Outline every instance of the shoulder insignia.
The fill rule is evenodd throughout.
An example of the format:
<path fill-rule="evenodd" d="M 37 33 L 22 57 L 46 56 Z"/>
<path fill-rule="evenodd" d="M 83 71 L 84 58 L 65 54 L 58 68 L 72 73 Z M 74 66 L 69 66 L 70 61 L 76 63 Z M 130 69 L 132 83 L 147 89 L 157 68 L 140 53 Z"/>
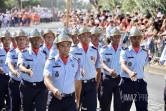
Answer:
<path fill-rule="evenodd" d="M 52 60 L 56 58 L 53 57 L 49 57 L 48 60 Z"/>
<path fill-rule="evenodd" d="M 27 52 L 26 48 L 25 50 L 20 51 L 22 52 Z"/>
<path fill-rule="evenodd" d="M 77 47 L 77 43 L 76 45 L 71 46 L 73 47 Z"/>
<path fill-rule="evenodd" d="M 148 52 L 149 51 L 143 48 L 144 51 Z"/>
<path fill-rule="evenodd" d="M 77 58 L 73 56 L 72 57 L 73 59 L 79 61 L 78 58 Z"/>
<path fill-rule="evenodd" d="M 47 54 L 45 50 L 42 51 L 46 56 Z"/>
<path fill-rule="evenodd" d="M 43 47 L 43 44 L 41 44 L 40 47 Z"/>
<path fill-rule="evenodd" d="M 103 47 L 102 45 L 102 48 L 106 48 L 107 46 L 108 45 L 104 45 Z"/>
<path fill-rule="evenodd" d="M 8 51 L 10 52 L 15 51 L 13 50 L 15 49 L 11 49 L 11 50 Z"/>
<path fill-rule="evenodd" d="M 121 48 L 124 50 L 128 49 L 128 47 L 125 48 L 123 47 Z"/>
<path fill-rule="evenodd" d="M 104 49 L 108 47 L 109 46 L 105 45 L 101 47 Z"/>
<path fill-rule="evenodd" d="M 92 49 L 98 50 L 97 49 L 97 48 L 93 46 L 92 45 Z"/>

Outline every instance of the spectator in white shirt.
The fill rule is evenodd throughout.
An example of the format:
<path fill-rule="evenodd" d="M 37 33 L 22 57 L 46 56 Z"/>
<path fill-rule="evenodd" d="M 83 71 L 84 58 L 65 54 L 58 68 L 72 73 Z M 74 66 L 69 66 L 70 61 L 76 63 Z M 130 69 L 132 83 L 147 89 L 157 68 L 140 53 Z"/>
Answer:
<path fill-rule="evenodd" d="M 114 27 L 114 20 L 110 20 L 110 24 L 109 25 L 106 29 L 106 36 L 108 37 L 109 32 L 111 32 L 111 31 Z"/>
<path fill-rule="evenodd" d="M 119 4 L 117 7 L 116 5 L 116 15 L 119 16 L 122 14 L 121 11 L 121 9 L 119 8 L 121 8 Z"/>

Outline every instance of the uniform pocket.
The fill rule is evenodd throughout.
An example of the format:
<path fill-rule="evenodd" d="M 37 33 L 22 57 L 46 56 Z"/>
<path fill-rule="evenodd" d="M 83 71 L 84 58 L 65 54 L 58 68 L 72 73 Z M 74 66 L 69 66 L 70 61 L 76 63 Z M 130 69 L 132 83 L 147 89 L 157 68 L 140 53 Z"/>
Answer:
<path fill-rule="evenodd" d="M 128 58 L 127 65 L 130 70 L 132 70 L 134 67 L 134 58 Z"/>
<path fill-rule="evenodd" d="M 55 78 L 55 80 L 58 80 L 63 78 L 64 74 L 63 70 L 60 68 L 53 68 L 53 78 Z"/>
<path fill-rule="evenodd" d="M 113 57 L 111 56 L 113 55 L 106 55 L 106 63 L 107 65 L 111 65 Z"/>

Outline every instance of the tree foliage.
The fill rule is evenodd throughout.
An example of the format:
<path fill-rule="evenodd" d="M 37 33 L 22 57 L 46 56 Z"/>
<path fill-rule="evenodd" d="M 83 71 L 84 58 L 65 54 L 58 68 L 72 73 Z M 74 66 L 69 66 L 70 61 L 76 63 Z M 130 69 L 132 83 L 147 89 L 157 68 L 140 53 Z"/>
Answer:
<path fill-rule="evenodd" d="M 126 12 L 126 11 L 133 12 L 139 9 L 140 10 L 144 12 L 146 12 L 148 9 L 150 13 L 151 10 L 153 10 L 158 7 L 162 9 L 163 12 L 166 12 L 166 0 L 89 0 L 91 4 L 95 7 L 100 6 L 98 5 L 102 5 L 103 8 L 108 8 L 112 10 L 115 9 L 116 5 L 121 5 L 122 9 L 122 10 Z"/>
<path fill-rule="evenodd" d="M 27 6 L 34 6 L 41 5 L 44 0 L 22 0 L 22 6 L 23 8 Z M 21 7 L 21 0 L 17 0 L 18 6 L 19 7 Z"/>
<path fill-rule="evenodd" d="M 91 9 L 91 5 L 87 3 L 83 2 L 83 0 L 72 0 L 72 9 Z M 57 8 L 62 10 L 66 9 L 66 5 L 65 0 L 58 0 L 57 3 L 57 5 L 58 3 Z M 70 0 L 69 0 L 69 4 L 70 4 Z"/>
<path fill-rule="evenodd" d="M 5 10 L 10 8 L 13 4 L 13 1 L 11 0 L 0 0 L 0 9 L 1 11 L 5 11 Z"/>

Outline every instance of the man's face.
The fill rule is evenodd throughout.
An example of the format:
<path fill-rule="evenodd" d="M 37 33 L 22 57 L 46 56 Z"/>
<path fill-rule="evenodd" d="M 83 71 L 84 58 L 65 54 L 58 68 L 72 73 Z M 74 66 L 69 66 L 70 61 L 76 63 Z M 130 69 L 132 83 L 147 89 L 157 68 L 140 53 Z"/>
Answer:
<path fill-rule="evenodd" d="M 54 35 L 51 33 L 49 33 L 44 36 L 44 40 L 46 44 L 53 44 L 54 39 Z"/>
<path fill-rule="evenodd" d="M 27 37 L 21 36 L 19 37 L 17 37 L 16 40 L 18 48 L 25 48 L 26 46 L 27 41 Z"/>
<path fill-rule="evenodd" d="M 121 39 L 120 35 L 118 35 L 110 37 L 110 39 L 112 43 L 112 44 L 117 45 L 119 45 L 120 41 L 120 37 Z"/>
<path fill-rule="evenodd" d="M 41 39 L 38 37 L 33 37 L 35 38 L 30 38 L 30 40 L 29 40 L 33 48 L 39 48 L 40 46 Z"/>
<path fill-rule="evenodd" d="M 60 55 L 63 56 L 68 56 L 70 50 L 71 44 L 70 42 L 63 42 L 58 44 L 57 43 L 57 47 Z"/>
<path fill-rule="evenodd" d="M 135 47 L 141 46 L 140 45 L 142 38 L 143 37 L 135 36 L 133 37 L 131 37 L 130 40 L 132 44 L 132 46 L 136 46 Z"/>
<path fill-rule="evenodd" d="M 81 43 L 85 44 L 89 44 L 90 42 L 90 34 L 88 33 L 84 33 L 80 35 L 79 34 L 79 39 Z"/>
<path fill-rule="evenodd" d="M 1 39 L 2 45 L 3 43 L 4 48 L 9 48 L 10 47 L 11 39 L 10 37 L 5 37 Z"/>
<path fill-rule="evenodd" d="M 92 44 L 98 44 L 100 40 L 100 34 L 92 34 L 91 36 L 91 40 Z"/>
<path fill-rule="evenodd" d="M 156 10 L 157 14 L 159 11 L 157 8 Z"/>
<path fill-rule="evenodd" d="M 74 44 L 78 44 L 79 42 L 77 35 L 72 35 L 71 37 L 72 39 Z"/>

